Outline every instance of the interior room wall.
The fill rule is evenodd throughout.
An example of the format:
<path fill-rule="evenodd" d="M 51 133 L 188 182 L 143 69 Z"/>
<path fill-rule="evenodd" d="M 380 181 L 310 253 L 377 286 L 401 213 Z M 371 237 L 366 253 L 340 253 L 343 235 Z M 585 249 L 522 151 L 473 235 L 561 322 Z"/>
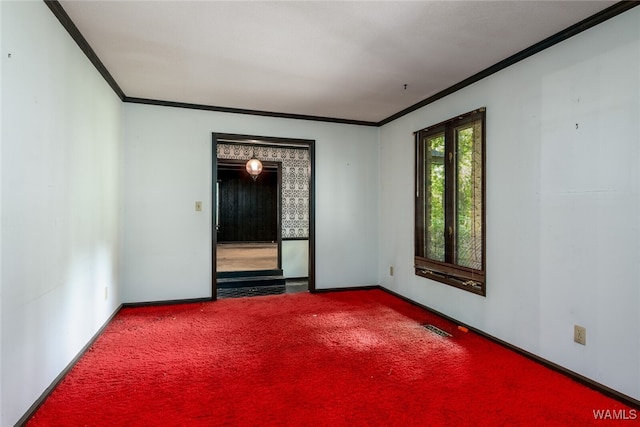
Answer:
<path fill-rule="evenodd" d="M 118 253 L 121 207 L 122 103 L 43 2 L 2 2 L 0 3 L 2 48 L 1 113 L 1 235 L 1 376 L 0 394 L 2 401 L 0 424 L 8 426 L 16 422 L 78 353 L 119 306 Z"/>
<path fill-rule="evenodd" d="M 156 301 L 207 297 L 211 296 L 211 238 L 212 132 L 315 140 L 316 208 L 316 283 L 317 289 L 377 284 L 378 169 L 377 128 L 370 127 L 255 116 L 125 103 L 125 187 L 124 240 L 122 259 L 123 302 Z M 195 201 L 203 201 L 203 210 L 197 213 L 194 208 Z"/>
<path fill-rule="evenodd" d="M 640 91 L 640 10 L 633 9 L 381 128 L 380 159 L 384 159 L 380 174 L 379 277 L 382 285 L 398 293 L 636 399 L 640 399 L 640 306 L 639 229 Z M 414 131 L 483 106 L 487 108 L 487 207 L 487 294 L 485 298 L 413 275 L 414 216 Z M 586 326 L 586 347 L 573 342 L 574 324 Z M 395 266 L 395 276 L 389 276 L 389 266 Z"/>
<path fill-rule="evenodd" d="M 293 279 L 308 278 L 308 270 L 309 240 L 282 240 L 282 267 L 284 278 Z"/>
<path fill-rule="evenodd" d="M 1 192 L 2 184 L 2 140 L 3 118 L 2 109 L 3 103 L 1 97 L 1 91 L 0 93 L 0 378 L 2 377 L 2 299 L 2 246 L 1 241 L 2 231 L 2 190 Z M 2 13 L 3 9 L 0 3 L 0 54 L 2 57 L 0 60 L 4 57 L 4 46 L 2 46 L 1 42 L 3 34 L 2 31 Z M 3 411 L 2 384 L 0 379 L 0 425 L 2 424 L 3 416 L 2 417 Z M 4 61 L 3 60 L 0 64 L 0 92 L 2 89 Z"/>

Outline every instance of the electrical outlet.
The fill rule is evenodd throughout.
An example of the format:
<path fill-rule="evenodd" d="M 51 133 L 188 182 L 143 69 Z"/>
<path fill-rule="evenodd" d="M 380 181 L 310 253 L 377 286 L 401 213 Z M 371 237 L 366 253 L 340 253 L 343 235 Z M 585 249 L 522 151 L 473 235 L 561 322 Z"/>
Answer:
<path fill-rule="evenodd" d="M 574 325 L 574 342 L 575 342 L 582 345 L 586 345 L 586 328 L 578 325 Z"/>
<path fill-rule="evenodd" d="M 107 300 L 108 298 L 108 287 L 105 287 L 104 290 L 104 299 Z"/>
<path fill-rule="evenodd" d="M 195 204 L 195 211 L 202 211 L 202 201 L 196 201 Z"/>
<path fill-rule="evenodd" d="M 390 276 L 393 276 L 394 274 L 394 267 L 392 266 L 390 266 L 389 271 Z"/>

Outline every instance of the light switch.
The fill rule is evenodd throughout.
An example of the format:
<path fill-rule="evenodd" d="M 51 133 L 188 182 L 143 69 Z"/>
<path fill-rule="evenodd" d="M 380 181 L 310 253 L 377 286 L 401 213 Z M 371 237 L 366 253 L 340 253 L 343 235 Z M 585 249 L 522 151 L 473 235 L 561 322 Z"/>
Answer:
<path fill-rule="evenodd" d="M 202 201 L 196 201 L 195 204 L 195 210 L 198 211 L 202 211 Z"/>

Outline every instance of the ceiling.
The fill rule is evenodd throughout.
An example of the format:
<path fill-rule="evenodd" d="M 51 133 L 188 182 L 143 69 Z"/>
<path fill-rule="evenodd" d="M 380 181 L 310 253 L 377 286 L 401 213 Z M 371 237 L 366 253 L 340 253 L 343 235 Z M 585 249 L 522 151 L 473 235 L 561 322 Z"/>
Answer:
<path fill-rule="evenodd" d="M 242 1 L 77 1 L 60 0 L 61 5 L 127 97 L 239 109 L 377 123 L 428 98 L 612 5 L 615 1 Z"/>

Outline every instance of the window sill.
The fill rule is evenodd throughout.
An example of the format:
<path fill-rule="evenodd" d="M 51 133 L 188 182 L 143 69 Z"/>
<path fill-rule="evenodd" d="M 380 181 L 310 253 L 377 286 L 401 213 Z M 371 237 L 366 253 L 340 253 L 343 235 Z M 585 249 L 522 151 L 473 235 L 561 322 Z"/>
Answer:
<path fill-rule="evenodd" d="M 425 260 L 416 256 L 415 271 L 416 275 L 446 284 L 481 296 L 486 296 L 485 278 L 483 272 L 473 271 L 467 271 L 467 269 L 462 269 L 446 264 L 436 264 Z"/>

